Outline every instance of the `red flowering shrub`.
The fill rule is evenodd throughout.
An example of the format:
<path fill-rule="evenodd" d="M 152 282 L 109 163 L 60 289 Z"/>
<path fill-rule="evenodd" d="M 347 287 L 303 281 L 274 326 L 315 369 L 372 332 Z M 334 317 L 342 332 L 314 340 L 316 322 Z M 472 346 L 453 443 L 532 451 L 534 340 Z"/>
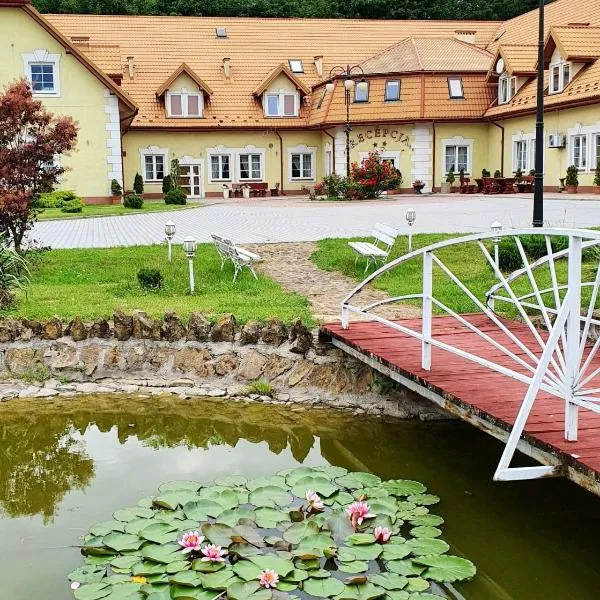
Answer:
<path fill-rule="evenodd" d="M 369 156 L 360 163 L 352 163 L 350 177 L 351 187 L 356 187 L 356 193 L 360 196 L 366 198 L 376 198 L 380 196 L 383 191 L 395 188 L 402 183 L 402 177 L 400 173 L 390 162 L 382 160 L 380 153 L 374 150 L 369 152 Z"/>

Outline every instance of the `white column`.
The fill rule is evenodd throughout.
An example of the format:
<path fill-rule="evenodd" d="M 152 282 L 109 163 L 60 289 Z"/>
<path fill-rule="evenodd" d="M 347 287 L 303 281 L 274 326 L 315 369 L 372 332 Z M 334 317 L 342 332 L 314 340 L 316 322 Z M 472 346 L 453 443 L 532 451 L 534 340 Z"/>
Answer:
<path fill-rule="evenodd" d="M 413 137 L 411 163 L 411 181 L 404 181 L 404 185 L 412 183 L 412 181 L 419 180 L 426 184 L 423 191 L 430 192 L 433 184 L 432 178 L 433 166 L 433 136 L 432 127 L 428 124 L 416 124 L 413 129 Z"/>
<path fill-rule="evenodd" d="M 346 176 L 346 136 L 343 127 L 338 127 L 333 131 L 332 135 L 334 135 L 335 157 L 334 172 L 341 176 Z"/>
<path fill-rule="evenodd" d="M 107 172 L 108 188 L 108 193 L 110 193 L 110 184 L 114 178 L 123 186 L 122 173 L 122 152 L 121 143 L 120 120 L 118 98 L 107 89 L 104 90 L 106 122 L 105 124 L 106 136 L 106 160 L 108 168 Z"/>

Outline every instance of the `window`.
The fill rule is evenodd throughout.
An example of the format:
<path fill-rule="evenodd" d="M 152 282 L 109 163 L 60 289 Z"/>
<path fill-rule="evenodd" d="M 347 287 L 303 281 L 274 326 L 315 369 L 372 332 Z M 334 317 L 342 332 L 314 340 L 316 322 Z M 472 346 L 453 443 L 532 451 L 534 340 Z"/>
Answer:
<path fill-rule="evenodd" d="M 146 154 L 144 157 L 144 177 L 145 181 L 162 181 L 165 175 L 165 156 L 161 154 Z"/>
<path fill-rule="evenodd" d="M 529 169 L 528 156 L 528 142 L 525 140 L 515 142 L 514 151 L 514 163 L 513 167 L 514 172 L 520 171 L 523 173 L 527 173 Z"/>
<path fill-rule="evenodd" d="M 397 80 L 390 80 L 386 81 L 385 94 L 385 101 L 396 101 L 400 100 L 400 82 Z"/>
<path fill-rule="evenodd" d="M 239 154 L 239 180 L 262 180 L 262 154 Z"/>
<path fill-rule="evenodd" d="M 470 146 L 464 145 L 447 145 L 445 148 L 445 171 L 448 172 L 452 169 L 455 173 L 459 173 L 462 169 L 465 173 L 469 173 Z"/>
<path fill-rule="evenodd" d="M 55 93 L 55 85 L 54 64 L 42 63 L 32 63 L 30 65 L 31 83 L 33 92 L 38 93 Z"/>
<path fill-rule="evenodd" d="M 231 156 L 227 154 L 220 155 L 210 155 L 210 177 L 211 181 L 231 181 Z"/>
<path fill-rule="evenodd" d="M 291 153 L 291 179 L 314 179 L 313 166 L 313 153 Z"/>
<path fill-rule="evenodd" d="M 586 134 L 571 135 L 571 163 L 579 169 L 583 170 L 587 168 L 587 144 L 588 140 Z"/>
<path fill-rule="evenodd" d="M 181 92 L 173 93 L 169 92 L 167 95 L 167 111 L 169 117 L 179 117 L 181 118 L 202 117 L 202 105 L 203 103 L 202 94 L 197 92 L 193 93 Z"/>
<path fill-rule="evenodd" d="M 571 80 L 571 65 L 567 62 L 558 62 L 550 65 L 549 90 L 550 93 L 561 93 Z"/>
<path fill-rule="evenodd" d="M 304 73 L 303 61 L 299 59 L 290 59 L 289 61 L 289 65 L 290 69 L 293 73 Z"/>
<path fill-rule="evenodd" d="M 499 80 L 499 88 L 498 103 L 503 104 L 508 103 L 516 93 L 516 77 L 512 77 L 504 75 Z"/>
<path fill-rule="evenodd" d="M 597 167 L 600 161 L 600 133 L 594 135 L 594 140 L 595 142 L 594 147 L 594 151 L 595 151 L 593 168 Z"/>
<path fill-rule="evenodd" d="M 448 82 L 449 96 L 452 99 L 464 99 L 463 83 L 461 78 L 448 78 Z"/>
<path fill-rule="evenodd" d="M 359 81 L 354 87 L 354 102 L 356 103 L 365 102 L 369 102 L 369 83 L 366 81 Z"/>
<path fill-rule="evenodd" d="M 265 108 L 266 116 L 271 117 L 298 116 L 298 94 L 294 93 L 267 93 L 266 95 Z"/>

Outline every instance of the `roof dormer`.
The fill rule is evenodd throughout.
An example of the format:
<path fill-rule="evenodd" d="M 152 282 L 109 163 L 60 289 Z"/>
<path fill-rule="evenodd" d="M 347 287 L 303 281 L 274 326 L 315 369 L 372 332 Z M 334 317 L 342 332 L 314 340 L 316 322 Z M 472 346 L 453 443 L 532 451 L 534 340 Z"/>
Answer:
<path fill-rule="evenodd" d="M 156 92 L 157 98 L 164 100 L 167 117 L 172 118 L 203 118 L 206 99 L 212 95 L 212 90 L 187 64 L 183 64 L 164 82 Z"/>
<path fill-rule="evenodd" d="M 310 91 L 290 69 L 285 64 L 281 64 L 272 71 L 260 84 L 254 91 L 254 96 L 262 101 L 263 110 L 266 117 L 273 118 L 280 118 L 284 117 L 291 118 L 299 116 L 301 103 L 302 98 L 309 95 Z"/>

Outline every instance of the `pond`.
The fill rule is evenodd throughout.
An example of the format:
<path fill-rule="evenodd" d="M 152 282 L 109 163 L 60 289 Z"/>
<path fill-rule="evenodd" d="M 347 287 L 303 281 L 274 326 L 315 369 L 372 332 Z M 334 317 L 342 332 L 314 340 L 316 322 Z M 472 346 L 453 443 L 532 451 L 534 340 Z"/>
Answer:
<path fill-rule="evenodd" d="M 296 412 L 276 406 L 165 398 L 128 398 L 115 396 L 45 401 L 14 400 L 0 405 L 0 578 L 3 600 L 72 600 L 65 575 L 83 563 L 76 544 L 93 523 L 111 518 L 114 511 L 155 493 L 161 482 L 177 479 L 193 479 L 207 483 L 220 476 L 235 474 L 256 477 L 299 465 L 337 465 L 356 471 L 370 471 L 384 478 L 418 479 L 443 500 L 434 511 L 445 518 L 443 538 L 451 545 L 451 552 L 471 559 L 479 568 L 475 580 L 455 586 L 454 597 L 478 600 L 596 599 L 600 596 L 597 577 L 600 499 L 563 480 L 494 484 L 491 479 L 502 445 L 470 426 L 456 421 L 420 423 L 352 416 L 347 413 L 313 409 Z"/>

